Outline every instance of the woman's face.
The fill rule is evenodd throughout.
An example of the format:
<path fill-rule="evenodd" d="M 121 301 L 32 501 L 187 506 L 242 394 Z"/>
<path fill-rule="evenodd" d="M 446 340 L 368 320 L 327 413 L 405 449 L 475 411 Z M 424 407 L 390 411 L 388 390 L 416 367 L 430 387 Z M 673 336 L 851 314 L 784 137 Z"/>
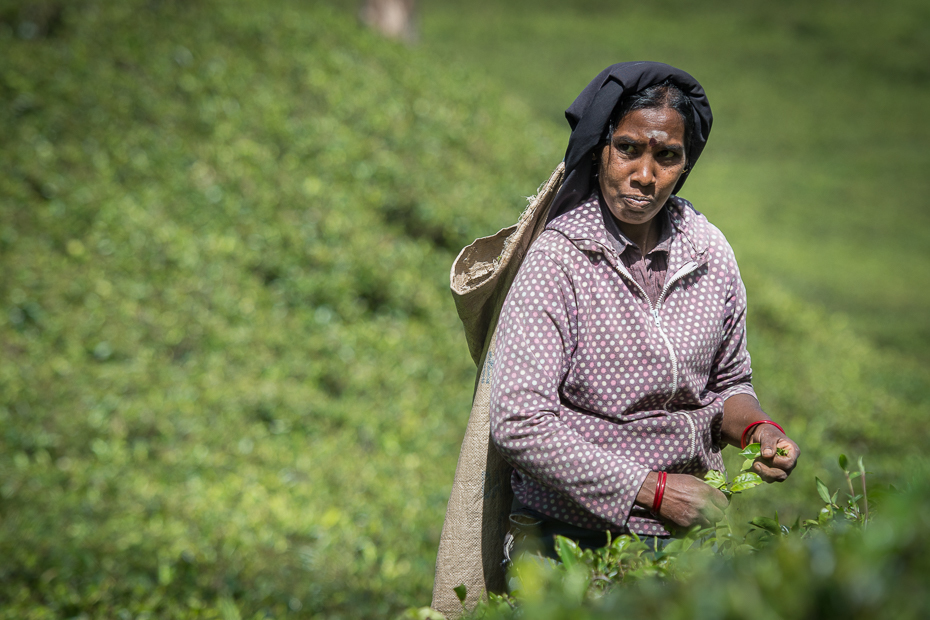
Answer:
<path fill-rule="evenodd" d="M 611 141 L 602 151 L 599 166 L 599 182 L 602 193 L 612 214 L 622 222 L 635 225 L 649 222 L 664 205 L 685 169 L 684 123 L 678 112 L 670 108 L 634 110 L 623 117 L 612 136 Z"/>

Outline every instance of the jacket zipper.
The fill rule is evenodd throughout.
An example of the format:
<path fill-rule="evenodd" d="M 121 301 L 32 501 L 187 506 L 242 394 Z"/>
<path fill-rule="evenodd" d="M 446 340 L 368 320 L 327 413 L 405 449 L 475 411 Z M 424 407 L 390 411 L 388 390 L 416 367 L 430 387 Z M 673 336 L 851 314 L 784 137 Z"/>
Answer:
<path fill-rule="evenodd" d="M 677 357 L 675 353 L 671 342 L 662 327 L 659 315 L 659 311 L 663 300 L 670 287 L 678 280 L 694 270 L 698 266 L 696 262 L 691 261 L 680 268 L 666 283 L 657 300 L 652 312 L 656 326 L 665 342 L 672 361 L 673 379 L 671 387 L 671 394 L 663 406 L 666 410 L 677 392 L 678 382 L 678 366 Z"/>
<path fill-rule="evenodd" d="M 656 326 L 666 344 L 672 362 L 673 378 L 670 395 L 662 407 L 667 411 L 677 391 L 678 385 L 678 361 L 672 343 L 662 327 L 659 315 L 659 310 L 665 296 L 672 284 L 697 268 L 697 263 L 692 261 L 683 266 L 667 281 L 660 294 L 653 309 L 653 315 Z M 689 460 L 694 459 L 696 452 L 696 430 L 693 419 L 689 414 L 683 413 L 687 420 L 690 428 Z"/>
<path fill-rule="evenodd" d="M 662 407 L 667 410 L 677 391 L 678 383 L 678 361 L 672 344 L 662 326 L 659 314 L 664 297 L 674 283 L 697 268 L 698 263 L 691 261 L 681 267 L 671 278 L 667 280 L 652 310 L 652 313 L 656 327 L 665 343 L 672 363 L 672 379 L 670 395 Z M 689 422 L 691 438 L 689 453 L 689 460 L 695 457 L 696 445 L 696 431 L 691 415 L 683 414 Z M 644 289 L 631 275 L 624 266 L 617 264 L 618 270 L 626 276 L 642 292 L 645 299 L 649 298 Z"/>

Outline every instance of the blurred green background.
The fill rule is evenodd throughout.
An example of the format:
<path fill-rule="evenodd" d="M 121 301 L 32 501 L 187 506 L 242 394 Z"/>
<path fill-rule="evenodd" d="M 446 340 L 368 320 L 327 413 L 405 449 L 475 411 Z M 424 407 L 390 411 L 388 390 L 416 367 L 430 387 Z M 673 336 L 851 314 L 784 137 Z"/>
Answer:
<path fill-rule="evenodd" d="M 890 484 L 924 461 L 930 393 L 929 253 L 930 6 L 915 0 L 794 2 L 557 2 L 420 1 L 419 40 L 413 47 L 385 40 L 359 26 L 350 1 L 170 0 L 0 2 L 0 618 L 260 617 L 383 618 L 428 603 L 436 549 L 475 376 L 447 287 L 448 268 L 461 246 L 512 223 L 561 157 L 569 134 L 561 112 L 594 74 L 615 61 L 646 59 L 668 62 L 694 74 L 707 89 L 716 116 L 711 142 L 682 193 L 725 232 L 736 251 L 750 295 L 750 340 L 757 390 L 771 416 L 784 421 L 805 452 L 791 482 L 748 495 L 732 512 L 800 515 L 816 504 L 813 475 L 836 482 L 835 454 L 864 455 L 877 485 Z"/>

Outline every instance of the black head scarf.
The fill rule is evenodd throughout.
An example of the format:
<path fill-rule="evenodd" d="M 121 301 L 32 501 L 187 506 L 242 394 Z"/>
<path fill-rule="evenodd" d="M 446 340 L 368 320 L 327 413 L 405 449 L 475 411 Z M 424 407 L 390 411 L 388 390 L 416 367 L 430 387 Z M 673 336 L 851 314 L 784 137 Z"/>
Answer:
<path fill-rule="evenodd" d="M 600 143 L 614 110 L 624 95 L 634 94 L 644 89 L 667 80 L 676 86 L 690 99 L 694 116 L 694 133 L 691 138 L 687 153 L 688 169 L 680 178 L 673 191 L 678 193 L 705 146 L 712 124 L 712 115 L 708 100 L 701 85 L 689 74 L 666 64 L 655 62 L 627 62 L 612 65 L 600 73 L 579 95 L 565 113 L 572 130 L 565 156 L 566 175 L 561 188 L 553 202 L 549 214 L 549 220 L 573 207 L 590 194 L 593 167 L 592 152 Z"/>

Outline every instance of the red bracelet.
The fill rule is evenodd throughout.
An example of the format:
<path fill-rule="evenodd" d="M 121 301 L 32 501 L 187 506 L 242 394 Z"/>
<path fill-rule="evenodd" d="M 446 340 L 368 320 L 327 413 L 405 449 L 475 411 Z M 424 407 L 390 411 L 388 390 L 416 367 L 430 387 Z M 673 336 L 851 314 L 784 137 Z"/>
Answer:
<path fill-rule="evenodd" d="M 655 493 L 652 508 L 652 513 L 657 516 L 662 503 L 667 480 L 667 473 L 660 471 L 658 474 Z"/>
<path fill-rule="evenodd" d="M 741 449 L 744 449 L 746 446 L 746 437 L 750 430 L 756 426 L 762 424 L 770 424 L 774 426 L 784 434 L 786 434 L 783 428 L 779 425 L 773 421 L 769 420 L 760 420 L 752 423 L 747 426 L 743 432 L 741 436 Z"/>

